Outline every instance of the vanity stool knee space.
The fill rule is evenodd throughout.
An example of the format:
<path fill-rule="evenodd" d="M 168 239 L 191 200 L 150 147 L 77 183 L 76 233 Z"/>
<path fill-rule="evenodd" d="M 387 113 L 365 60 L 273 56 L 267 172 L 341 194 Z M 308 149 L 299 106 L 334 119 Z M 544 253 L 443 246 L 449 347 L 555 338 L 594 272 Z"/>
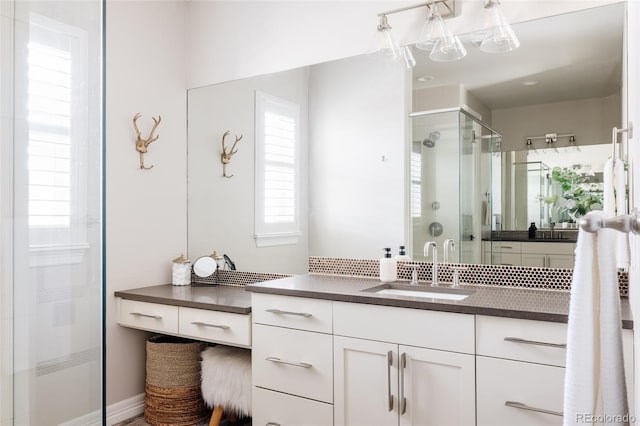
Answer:
<path fill-rule="evenodd" d="M 201 381 L 202 396 L 206 404 L 214 409 L 209 425 L 216 426 L 220 423 L 223 413 L 227 412 L 233 421 L 236 415 L 247 417 L 251 415 L 251 351 L 247 349 L 218 345 L 206 349 L 202 352 Z"/>

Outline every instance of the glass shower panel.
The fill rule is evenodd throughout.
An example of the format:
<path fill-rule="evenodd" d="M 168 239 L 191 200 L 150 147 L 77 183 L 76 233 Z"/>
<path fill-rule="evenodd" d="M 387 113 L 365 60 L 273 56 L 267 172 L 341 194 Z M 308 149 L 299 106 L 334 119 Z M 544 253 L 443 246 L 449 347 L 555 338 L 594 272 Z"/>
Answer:
<path fill-rule="evenodd" d="M 463 113 L 459 113 L 460 132 L 459 181 L 460 186 L 457 191 L 459 199 L 460 210 L 459 215 L 459 261 L 463 263 L 479 263 L 481 259 L 480 241 L 481 231 L 479 218 L 482 213 L 482 206 L 480 202 L 480 181 L 479 176 L 482 145 L 487 143 L 482 139 L 482 128 L 475 120 Z"/>
<path fill-rule="evenodd" d="M 2 334 L 2 348 L 11 347 L 11 359 L 3 359 L 3 369 L 12 364 L 10 395 L 3 394 L 3 409 L 10 400 L 11 414 L 2 413 L 3 420 L 15 425 L 99 424 L 103 421 L 102 396 L 103 320 L 102 239 L 102 1 L 89 0 L 81 2 L 53 1 L 12 1 L 11 15 L 1 17 L 11 25 L 11 38 L 2 38 L 3 50 L 10 49 L 13 53 L 11 62 L 2 61 L 2 74 L 10 73 L 14 78 L 2 80 L 3 94 L 10 85 L 14 96 L 13 103 L 2 102 L 2 117 L 11 117 L 14 132 L 11 138 L 1 138 L 2 152 L 12 153 L 11 175 L 2 167 L 2 180 L 12 180 L 12 188 L 1 193 L 3 204 L 12 203 L 11 213 L 2 210 L 3 223 L 11 223 L 12 246 L 9 253 L 3 251 L 3 264 L 10 257 L 12 277 L 2 276 L 2 291 L 13 294 L 11 332 Z"/>
<path fill-rule="evenodd" d="M 458 111 L 412 116 L 411 182 L 411 219 L 413 239 L 413 259 L 424 260 L 423 249 L 425 242 L 434 241 L 437 245 L 441 259 L 444 239 L 453 238 L 457 246 L 459 239 L 459 200 L 457 195 L 460 187 L 458 170 L 459 144 L 459 133 Z M 451 260 L 458 259 L 457 249 Z"/>

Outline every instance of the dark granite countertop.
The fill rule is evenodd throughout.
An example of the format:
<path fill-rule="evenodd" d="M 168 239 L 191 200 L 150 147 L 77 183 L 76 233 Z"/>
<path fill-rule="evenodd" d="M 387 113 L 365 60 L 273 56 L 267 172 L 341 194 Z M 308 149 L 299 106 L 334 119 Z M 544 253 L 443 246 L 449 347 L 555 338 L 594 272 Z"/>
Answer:
<path fill-rule="evenodd" d="M 204 285 L 174 286 L 170 284 L 166 284 L 120 291 L 116 291 L 114 295 L 125 299 L 146 302 L 228 312 L 248 315 L 251 311 L 251 294 L 242 286 L 214 285 Z"/>
<path fill-rule="evenodd" d="M 451 312 L 486 315 L 566 323 L 568 318 L 569 302 L 570 294 L 565 291 L 543 290 L 509 287 L 462 285 L 461 288 L 476 291 L 466 298 L 458 301 L 408 296 L 379 295 L 362 291 L 381 284 L 377 279 L 358 278 L 312 274 L 307 274 L 247 285 L 246 289 L 250 292 L 276 294 L 339 301 Z M 622 324 L 623 328 L 631 329 L 633 325 L 628 299 L 622 297 L 621 302 Z"/>

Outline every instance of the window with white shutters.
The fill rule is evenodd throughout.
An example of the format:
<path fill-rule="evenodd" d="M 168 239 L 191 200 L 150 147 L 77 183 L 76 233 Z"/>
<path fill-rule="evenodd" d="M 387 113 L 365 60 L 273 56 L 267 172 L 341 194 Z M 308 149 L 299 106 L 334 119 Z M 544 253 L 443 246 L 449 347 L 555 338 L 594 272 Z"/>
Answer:
<path fill-rule="evenodd" d="M 258 246 L 293 244 L 299 240 L 299 160 L 299 105 L 261 92 L 256 92 L 256 195 L 255 226 L 256 242 Z"/>

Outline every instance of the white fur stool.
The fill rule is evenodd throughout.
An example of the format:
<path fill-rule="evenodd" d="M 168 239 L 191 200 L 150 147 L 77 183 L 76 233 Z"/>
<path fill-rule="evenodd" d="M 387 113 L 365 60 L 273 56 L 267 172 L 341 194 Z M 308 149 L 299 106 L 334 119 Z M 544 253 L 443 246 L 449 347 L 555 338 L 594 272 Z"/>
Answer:
<path fill-rule="evenodd" d="M 251 416 L 251 351 L 247 349 L 218 345 L 206 349 L 202 352 L 201 375 L 201 386 L 203 399 L 208 406 L 214 409 L 209 425 L 218 426 L 224 411 L 228 411 L 231 421 L 235 421 L 236 414 L 243 416 Z"/>

